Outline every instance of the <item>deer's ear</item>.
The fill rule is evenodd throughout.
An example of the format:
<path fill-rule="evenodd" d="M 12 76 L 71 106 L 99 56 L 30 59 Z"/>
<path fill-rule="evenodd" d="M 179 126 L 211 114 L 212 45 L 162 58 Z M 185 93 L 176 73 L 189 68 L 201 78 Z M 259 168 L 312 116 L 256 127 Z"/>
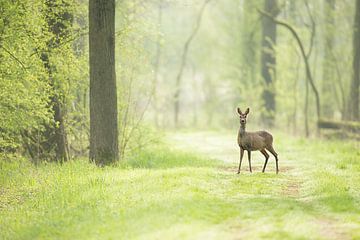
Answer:
<path fill-rule="evenodd" d="M 245 112 L 246 116 L 249 112 L 250 110 L 248 107 Z"/>
<path fill-rule="evenodd" d="M 242 113 L 239 107 L 238 106 L 237 111 L 241 116 Z"/>

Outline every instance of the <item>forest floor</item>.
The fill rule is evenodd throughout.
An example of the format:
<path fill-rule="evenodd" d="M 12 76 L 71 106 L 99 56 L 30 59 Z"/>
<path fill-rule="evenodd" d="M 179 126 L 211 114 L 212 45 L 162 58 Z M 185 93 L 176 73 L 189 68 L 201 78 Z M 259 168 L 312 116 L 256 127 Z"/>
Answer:
<path fill-rule="evenodd" d="M 270 157 L 266 173 L 260 173 L 265 160 L 260 153 L 252 153 L 253 174 L 248 172 L 247 154 L 244 157 L 241 175 L 236 174 L 239 156 L 235 133 L 223 132 L 187 132 L 167 133 L 165 139 L 167 143 L 155 148 L 145 150 L 115 167 L 98 168 L 84 160 L 71 161 L 62 165 L 49 163 L 35 166 L 24 159 L 0 160 L 0 239 L 223 239 L 360 239 L 360 143 L 349 141 L 312 139 L 308 140 L 292 137 L 279 133 L 275 133 L 274 149 L 279 153 L 279 163 L 280 173 L 276 176 L 274 158 Z"/>

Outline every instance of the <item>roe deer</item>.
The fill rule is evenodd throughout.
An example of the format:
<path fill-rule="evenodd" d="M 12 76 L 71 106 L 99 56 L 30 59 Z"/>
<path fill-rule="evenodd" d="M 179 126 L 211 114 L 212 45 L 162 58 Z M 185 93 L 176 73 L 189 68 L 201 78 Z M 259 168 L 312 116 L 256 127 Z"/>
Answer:
<path fill-rule="evenodd" d="M 265 131 L 249 132 L 245 132 L 246 123 L 246 119 L 250 109 L 247 108 L 244 114 L 238 107 L 237 111 L 240 117 L 240 128 L 238 134 L 238 144 L 240 148 L 240 160 L 238 172 L 239 175 L 244 151 L 245 149 L 248 153 L 249 166 L 250 172 L 252 172 L 251 163 L 251 151 L 260 151 L 265 157 L 265 163 L 262 172 L 264 172 L 269 158 L 269 154 L 265 151 L 267 150 L 274 155 L 276 162 L 276 174 L 278 174 L 278 156 L 274 149 L 272 145 L 273 141 L 273 136 L 269 133 Z"/>

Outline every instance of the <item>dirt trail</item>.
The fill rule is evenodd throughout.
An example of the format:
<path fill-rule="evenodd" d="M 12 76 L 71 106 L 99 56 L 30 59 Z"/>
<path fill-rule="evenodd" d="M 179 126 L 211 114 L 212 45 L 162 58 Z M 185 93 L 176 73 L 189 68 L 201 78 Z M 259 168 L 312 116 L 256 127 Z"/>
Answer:
<path fill-rule="evenodd" d="M 168 134 L 167 137 L 171 145 L 178 149 L 197 152 L 203 154 L 212 158 L 221 160 L 228 164 L 221 169 L 225 171 L 236 173 L 239 161 L 239 149 L 236 142 L 237 132 L 179 132 Z M 284 185 L 280 194 L 285 197 L 290 198 L 300 202 L 307 201 L 301 193 L 301 187 L 304 182 L 308 166 L 306 159 L 298 158 L 296 156 L 298 152 L 303 151 L 299 146 L 290 142 L 280 142 L 280 144 L 275 144 L 275 148 L 279 155 L 279 169 L 284 181 Z M 318 229 L 320 235 L 327 239 L 349 239 L 349 236 L 345 234 L 342 230 L 335 227 L 340 224 L 333 219 L 323 216 L 319 216 L 314 222 Z M 252 162 L 253 172 L 260 172 L 264 163 L 264 156 L 259 152 L 252 152 Z M 266 172 L 274 172 L 275 168 L 274 158 L 271 155 Z M 247 153 L 243 160 L 242 171 L 248 171 Z"/>
<path fill-rule="evenodd" d="M 169 134 L 168 138 L 172 146 L 177 149 L 188 150 L 200 153 L 215 159 L 218 159 L 231 164 L 227 169 L 236 171 L 239 163 L 239 148 L 237 145 L 237 132 L 232 133 L 228 132 L 179 132 L 181 133 Z M 258 151 L 252 153 L 251 157 L 252 167 L 254 171 L 261 171 L 264 163 L 264 156 Z M 285 160 L 281 158 L 281 152 L 279 161 L 280 167 L 280 171 L 285 172 L 291 171 L 295 174 L 293 163 Z M 269 152 L 270 158 L 266 170 L 272 171 L 274 167 L 274 158 Z M 242 170 L 248 170 L 248 160 L 247 153 L 244 154 Z"/>
<path fill-rule="evenodd" d="M 181 133 L 169 134 L 168 138 L 174 148 L 185 150 L 189 150 L 197 152 L 211 157 L 212 158 L 218 159 L 228 163 L 232 163 L 238 160 L 238 147 L 236 143 L 236 131 L 234 137 L 229 134 L 221 134 L 214 132 L 199 132 L 183 133 L 179 132 Z"/>
<path fill-rule="evenodd" d="M 237 145 L 237 132 L 232 133 L 230 132 L 179 132 L 168 134 L 167 138 L 171 143 L 174 148 L 184 150 L 197 152 L 215 159 L 221 160 L 230 165 L 223 168 L 226 171 L 232 172 L 236 173 L 239 162 L 239 148 Z M 299 167 L 298 162 L 292 161 L 287 157 L 297 150 L 292 146 L 285 145 L 286 149 L 284 146 L 275 146 L 275 147 L 280 155 L 279 160 L 279 165 L 280 173 L 285 173 L 287 177 L 288 183 L 284 187 L 283 194 L 286 196 L 295 198 L 300 196 L 301 181 L 302 175 L 302 167 Z M 252 164 L 253 172 L 261 172 L 264 162 L 264 156 L 258 151 L 252 153 Z M 268 172 L 275 172 L 275 165 L 274 158 L 271 154 L 266 170 Z M 247 154 L 245 154 L 241 171 L 249 171 Z"/>

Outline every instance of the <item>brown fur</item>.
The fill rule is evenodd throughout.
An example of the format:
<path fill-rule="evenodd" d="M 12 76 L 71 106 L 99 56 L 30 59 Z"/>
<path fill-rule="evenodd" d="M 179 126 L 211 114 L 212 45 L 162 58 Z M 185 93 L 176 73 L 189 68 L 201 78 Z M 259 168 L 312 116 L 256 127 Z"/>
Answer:
<path fill-rule="evenodd" d="M 241 164 L 245 149 L 248 153 L 249 167 L 250 172 L 252 172 L 251 165 L 251 151 L 260 151 L 265 157 L 265 161 L 264 166 L 262 172 L 264 172 L 269 158 L 269 154 L 265 151 L 268 150 L 275 157 L 276 163 L 276 173 L 278 173 L 278 161 L 277 154 L 273 147 L 273 136 L 269 132 L 265 131 L 250 132 L 246 132 L 245 127 L 246 129 L 246 118 L 249 111 L 249 107 L 243 114 L 239 108 L 237 110 L 240 116 L 240 123 L 241 125 L 238 133 L 238 137 L 237 141 L 240 148 L 240 161 L 239 165 L 238 174 L 240 173 Z"/>

